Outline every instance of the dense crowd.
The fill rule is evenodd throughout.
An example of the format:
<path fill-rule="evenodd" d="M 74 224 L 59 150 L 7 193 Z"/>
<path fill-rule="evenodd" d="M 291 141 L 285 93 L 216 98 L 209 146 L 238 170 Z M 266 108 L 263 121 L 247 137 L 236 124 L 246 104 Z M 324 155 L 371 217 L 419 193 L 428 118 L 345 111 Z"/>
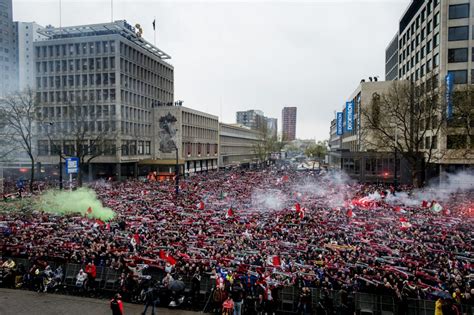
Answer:
<path fill-rule="evenodd" d="M 338 174 L 321 175 L 311 172 L 294 172 L 269 169 L 257 171 L 212 172 L 193 176 L 181 181 L 179 196 L 175 196 L 173 183 L 165 182 L 128 181 L 119 183 L 97 182 L 91 186 L 105 205 L 117 213 L 116 219 L 106 222 L 77 215 L 59 216 L 30 209 L 0 212 L 0 219 L 3 235 L 0 244 L 3 257 L 24 257 L 34 261 L 57 261 L 110 267 L 132 275 L 141 265 L 164 270 L 171 278 L 183 275 L 190 276 L 197 287 L 202 274 L 210 274 L 215 286 L 213 301 L 218 305 L 239 308 L 245 297 L 252 297 L 256 307 L 272 312 L 277 289 L 287 286 L 300 288 L 299 310 L 303 313 L 309 312 L 311 299 L 308 288 L 319 288 L 325 292 L 335 291 L 342 292 L 342 304 L 352 291 L 391 295 L 402 305 L 405 299 L 432 299 L 457 304 L 474 304 L 473 262 L 474 218 L 470 205 L 474 200 L 473 191 L 451 192 L 440 201 L 428 200 L 407 204 L 397 200 L 398 194 L 410 197 L 412 188 L 350 183 Z M 84 280 L 93 272 L 84 269 Z"/>

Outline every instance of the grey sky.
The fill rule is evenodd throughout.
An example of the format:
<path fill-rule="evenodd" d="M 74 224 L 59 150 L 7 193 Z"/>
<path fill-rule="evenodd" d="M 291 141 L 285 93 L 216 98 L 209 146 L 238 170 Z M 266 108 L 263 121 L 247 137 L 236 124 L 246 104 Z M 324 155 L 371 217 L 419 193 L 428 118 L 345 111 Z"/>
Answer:
<path fill-rule="evenodd" d="M 153 43 L 152 21 L 156 15 L 157 23 L 157 46 L 172 56 L 171 62 L 175 68 L 175 99 L 183 99 L 184 105 L 220 116 L 223 122 L 235 122 L 235 111 L 260 108 L 268 116 L 278 118 L 281 132 L 281 109 L 285 106 L 298 106 L 297 138 L 328 139 L 330 121 L 334 116 L 334 111 L 342 108 L 346 99 L 357 86 L 361 78 L 377 75 L 384 80 L 384 55 L 386 46 L 395 34 L 400 16 L 409 4 L 409 0 L 387 1 L 383 0 L 365 1 L 252 1 L 242 2 L 220 1 L 172 1 L 114 0 L 114 20 L 126 19 L 133 25 L 140 22 L 144 30 L 144 37 Z M 62 0 L 62 26 L 107 22 L 111 20 L 110 0 Z M 59 26 L 59 0 L 13 0 L 14 19 L 21 21 L 35 21 L 43 25 Z"/>

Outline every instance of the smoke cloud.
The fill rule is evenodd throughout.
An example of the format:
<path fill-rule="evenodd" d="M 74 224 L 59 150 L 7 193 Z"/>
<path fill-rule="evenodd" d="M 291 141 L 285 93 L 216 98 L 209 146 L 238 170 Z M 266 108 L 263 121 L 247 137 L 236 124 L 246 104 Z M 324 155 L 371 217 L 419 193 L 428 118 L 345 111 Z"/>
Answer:
<path fill-rule="evenodd" d="M 67 191 L 60 191 L 52 190 L 48 191 L 41 196 L 37 202 L 37 207 L 43 211 L 63 215 L 77 213 L 92 218 L 96 218 L 105 221 L 112 220 L 115 216 L 115 212 L 109 208 L 104 207 L 93 190 L 85 188 L 81 188 L 71 192 Z M 87 209 L 91 209 L 90 213 Z"/>

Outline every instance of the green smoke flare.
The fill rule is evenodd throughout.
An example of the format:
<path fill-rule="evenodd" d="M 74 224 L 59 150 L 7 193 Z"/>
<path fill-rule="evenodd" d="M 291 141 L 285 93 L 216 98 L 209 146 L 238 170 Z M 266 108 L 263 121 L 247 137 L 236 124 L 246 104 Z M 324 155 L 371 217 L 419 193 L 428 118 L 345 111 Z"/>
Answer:
<path fill-rule="evenodd" d="M 37 207 L 46 212 L 64 215 L 68 214 L 77 213 L 84 215 L 90 218 L 96 218 L 105 221 L 112 220 L 115 216 L 115 212 L 109 208 L 104 207 L 93 190 L 85 188 L 81 188 L 74 191 L 60 191 L 52 190 L 48 191 L 42 195 L 37 203 Z M 89 214 L 88 208 L 91 209 Z"/>

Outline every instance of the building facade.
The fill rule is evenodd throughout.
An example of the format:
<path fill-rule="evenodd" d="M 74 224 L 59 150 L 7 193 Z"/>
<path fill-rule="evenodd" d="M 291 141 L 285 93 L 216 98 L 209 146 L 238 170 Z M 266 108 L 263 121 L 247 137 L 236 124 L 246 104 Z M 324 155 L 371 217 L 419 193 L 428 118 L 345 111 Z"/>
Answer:
<path fill-rule="evenodd" d="M 12 0 L 0 0 L 0 98 L 10 93 L 16 91 L 17 87 L 16 84 L 18 79 L 17 76 L 17 67 L 18 67 L 15 56 L 16 40 L 14 32 L 14 28 L 12 10 Z"/>
<path fill-rule="evenodd" d="M 260 133 L 249 128 L 233 124 L 219 123 L 219 167 L 222 168 L 243 166 L 245 167 L 249 167 L 253 164 L 258 163 L 259 158 L 257 153 L 256 146 L 263 141 Z"/>
<path fill-rule="evenodd" d="M 474 7 L 471 0 L 413 0 L 404 13 L 400 20 L 398 32 L 398 79 L 412 81 L 416 90 L 429 96 L 443 93 L 446 75 L 450 73 L 453 77 L 454 87 L 474 83 L 473 51 L 474 27 Z M 448 126 L 437 134 L 434 130 L 428 130 L 426 134 L 425 143 L 433 144 L 439 157 L 432 162 L 438 167 L 440 172 L 445 169 L 452 170 L 465 168 L 472 164 L 472 157 L 466 157 L 462 152 L 471 145 L 469 137 L 455 128 L 451 128 L 448 121 Z M 444 100 L 438 100 L 442 105 L 446 106 Z M 463 138 L 465 144 L 458 147 Z"/>
<path fill-rule="evenodd" d="M 392 40 L 388 46 L 385 52 L 385 80 L 388 81 L 397 80 L 398 78 L 398 42 L 399 44 L 398 37 L 398 31 L 397 33 Z"/>
<path fill-rule="evenodd" d="M 36 94 L 43 120 L 50 123 L 38 125 L 38 149 L 39 161 L 45 164 L 58 164 L 58 151 L 65 156 L 72 156 L 79 146 L 88 148 L 95 157 L 89 166 L 89 173 L 100 175 L 113 173 L 118 177 L 137 174 L 137 161 L 154 157 L 152 147 L 154 132 L 153 110 L 154 106 L 173 103 L 174 83 L 173 67 L 165 61 L 171 57 L 143 39 L 138 31 L 125 21 L 117 21 L 112 23 L 56 28 L 46 28 L 41 32 L 49 39 L 34 42 Z M 85 135 L 79 145 L 76 136 L 79 131 Z"/>
<path fill-rule="evenodd" d="M 282 137 L 284 141 L 292 141 L 296 139 L 296 128 L 297 112 L 297 108 L 295 107 L 284 107 L 282 111 Z"/>
<path fill-rule="evenodd" d="M 218 117 L 182 106 L 155 106 L 153 110 L 153 136 L 152 149 L 153 153 L 150 158 L 140 161 L 140 172 L 143 176 L 151 171 L 155 171 L 161 175 L 174 175 L 176 164 L 179 164 L 180 174 L 190 174 L 203 171 L 218 169 L 218 156 L 219 128 Z"/>
<path fill-rule="evenodd" d="M 276 118 L 272 118 L 266 117 L 267 127 L 268 132 L 269 136 L 273 138 L 277 138 L 278 132 L 278 119 Z"/>
<path fill-rule="evenodd" d="M 18 67 L 17 66 L 18 74 L 17 73 L 18 81 L 18 90 L 23 91 L 29 88 L 34 89 L 36 80 L 35 73 L 34 46 L 34 42 L 48 38 L 39 32 L 45 28 L 34 22 L 14 22 L 14 31 L 17 42 L 15 52 L 16 56 L 15 57 Z"/>
<path fill-rule="evenodd" d="M 265 121 L 266 123 L 265 117 L 263 112 L 259 110 L 249 110 L 245 111 L 238 111 L 236 114 L 236 120 L 237 124 L 240 124 L 254 130 L 262 130 L 264 127 Z"/>

